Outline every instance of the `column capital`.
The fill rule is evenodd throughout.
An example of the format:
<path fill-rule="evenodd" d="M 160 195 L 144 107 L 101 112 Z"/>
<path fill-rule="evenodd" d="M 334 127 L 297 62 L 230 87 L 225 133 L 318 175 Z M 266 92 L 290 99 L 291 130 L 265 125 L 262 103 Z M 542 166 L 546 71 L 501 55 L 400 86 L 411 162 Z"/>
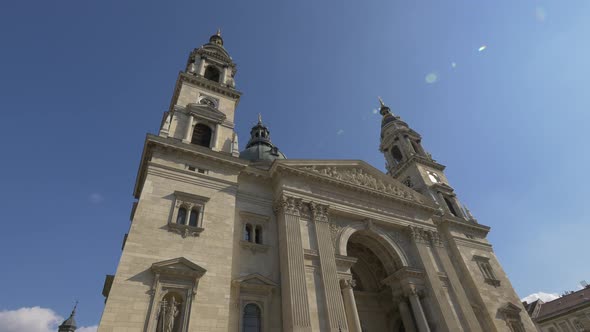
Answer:
<path fill-rule="evenodd" d="M 408 284 L 403 287 L 403 293 L 406 298 L 415 297 L 421 298 L 419 297 L 425 297 L 426 292 L 424 288 L 424 287 L 418 285 L 412 284 Z"/>
<path fill-rule="evenodd" d="M 301 199 L 286 195 L 282 194 L 280 197 L 275 200 L 273 208 L 276 214 L 281 213 L 289 214 L 297 216 L 300 216 L 300 214 L 302 203 Z"/>
<path fill-rule="evenodd" d="M 408 232 L 413 241 L 418 244 L 418 243 L 440 247 L 444 245 L 442 240 L 438 231 L 414 226 L 408 226 L 407 229 Z"/>
<path fill-rule="evenodd" d="M 312 201 L 309 204 L 309 208 L 311 213 L 312 219 L 317 222 L 329 222 L 329 206 L 327 205 L 316 203 Z"/>
<path fill-rule="evenodd" d="M 342 289 L 351 289 L 355 287 L 356 285 L 356 281 L 353 279 L 341 279 L 340 281 L 340 285 Z"/>

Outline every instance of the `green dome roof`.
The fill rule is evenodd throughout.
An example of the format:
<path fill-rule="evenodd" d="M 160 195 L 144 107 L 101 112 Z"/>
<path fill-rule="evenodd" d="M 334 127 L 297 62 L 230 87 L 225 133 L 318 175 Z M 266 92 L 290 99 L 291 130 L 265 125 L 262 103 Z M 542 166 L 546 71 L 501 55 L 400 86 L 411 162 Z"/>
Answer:
<path fill-rule="evenodd" d="M 244 150 L 240 154 L 240 158 L 252 161 L 272 161 L 278 159 L 286 159 L 286 156 L 270 141 L 270 133 L 267 127 L 262 122 L 260 115 L 259 116 L 258 122 L 251 130 L 251 137 Z"/>

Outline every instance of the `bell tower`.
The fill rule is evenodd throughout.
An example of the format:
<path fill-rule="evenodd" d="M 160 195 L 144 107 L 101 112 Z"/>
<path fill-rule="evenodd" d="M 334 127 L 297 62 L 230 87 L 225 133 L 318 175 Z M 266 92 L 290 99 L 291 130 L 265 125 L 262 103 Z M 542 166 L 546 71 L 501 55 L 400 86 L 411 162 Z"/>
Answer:
<path fill-rule="evenodd" d="M 380 99 L 380 113 L 382 117 L 380 151 L 385 155 L 387 173 L 411 188 L 433 199 L 438 205 L 442 213 L 458 218 L 476 223 L 476 221 L 467 209 L 461 204 L 449 183 L 444 173 L 445 166 L 437 163 L 427 151 L 423 148 L 421 143 L 422 137 L 398 116 L 393 114 L 390 108 Z"/>
<path fill-rule="evenodd" d="M 236 65 L 224 47 L 224 42 L 219 29 L 216 34 L 212 35 L 207 43 L 195 49 L 190 53 L 184 71 L 179 72 L 169 110 L 164 115 L 159 132 L 159 136 L 174 138 L 188 144 L 196 145 L 216 151 L 231 154 L 235 157 L 239 156 L 237 136 L 234 130 L 234 115 L 242 92 L 235 90 L 235 83 Z"/>

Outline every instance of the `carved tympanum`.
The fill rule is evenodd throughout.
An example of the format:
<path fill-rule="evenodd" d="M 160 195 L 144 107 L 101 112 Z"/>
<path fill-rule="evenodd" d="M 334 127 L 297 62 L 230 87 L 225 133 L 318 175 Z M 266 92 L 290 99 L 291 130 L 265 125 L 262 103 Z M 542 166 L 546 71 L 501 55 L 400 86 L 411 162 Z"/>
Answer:
<path fill-rule="evenodd" d="M 345 182 L 379 191 L 409 200 L 420 202 L 420 199 L 411 192 L 399 186 L 388 183 L 384 183 L 382 180 L 378 179 L 361 168 L 340 169 L 335 167 L 323 167 L 319 168 L 315 166 L 302 167 L 303 170 L 309 171 Z"/>

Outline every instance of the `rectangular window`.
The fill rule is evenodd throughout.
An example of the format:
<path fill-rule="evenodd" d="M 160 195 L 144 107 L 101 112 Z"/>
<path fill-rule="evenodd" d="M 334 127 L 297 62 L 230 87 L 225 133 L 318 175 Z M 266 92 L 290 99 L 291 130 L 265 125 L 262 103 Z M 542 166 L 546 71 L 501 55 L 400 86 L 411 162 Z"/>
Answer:
<path fill-rule="evenodd" d="M 208 174 L 208 170 L 203 168 L 195 167 L 197 166 L 189 165 L 187 163 L 186 168 L 187 170 L 200 173 L 203 174 Z"/>
<path fill-rule="evenodd" d="M 171 218 L 168 222 L 168 230 L 181 234 L 184 237 L 191 235 L 192 236 L 198 236 L 204 229 L 203 225 L 204 213 L 204 207 L 209 198 L 197 195 L 175 191 L 174 195 L 175 197 Z"/>
<path fill-rule="evenodd" d="M 490 259 L 487 257 L 482 256 L 474 255 L 473 259 L 477 264 L 484 278 L 485 282 L 496 287 L 500 285 L 500 280 L 498 280 L 489 261 Z"/>

